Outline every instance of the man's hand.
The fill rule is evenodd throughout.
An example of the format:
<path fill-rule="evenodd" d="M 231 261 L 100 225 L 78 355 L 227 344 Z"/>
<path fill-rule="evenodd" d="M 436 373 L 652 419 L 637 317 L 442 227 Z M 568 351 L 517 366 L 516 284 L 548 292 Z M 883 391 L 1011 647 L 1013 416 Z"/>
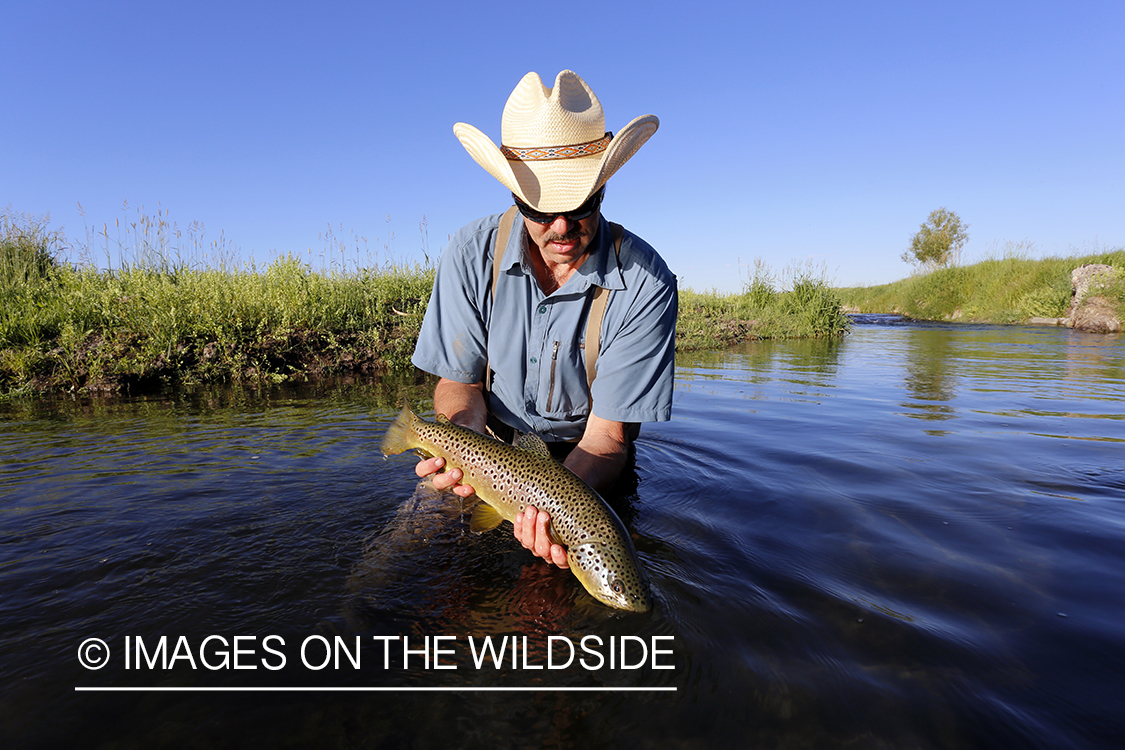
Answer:
<path fill-rule="evenodd" d="M 483 396 L 483 383 L 465 384 L 441 378 L 435 388 L 434 399 L 435 412 L 446 415 L 453 423 L 481 433 L 485 431 L 487 412 Z M 463 476 L 462 470 L 454 468 L 448 471 L 442 471 L 446 464 L 444 457 L 436 457 L 420 461 L 416 467 L 416 474 L 422 478 L 433 475 L 433 486 L 439 491 L 450 490 L 462 498 L 467 498 L 475 492 L 472 486 L 459 483 Z"/>
<path fill-rule="evenodd" d="M 538 511 L 534 506 L 528 506 L 523 513 L 518 514 L 513 524 L 514 534 L 517 540 L 536 555 L 561 568 L 569 568 L 566 550 L 561 545 L 552 543 L 547 532 L 547 526 L 551 516 L 545 511 Z"/>
<path fill-rule="evenodd" d="M 468 498 L 476 491 L 472 486 L 459 483 L 463 476 L 461 469 L 454 468 L 447 472 L 441 470 L 445 467 L 445 459 L 441 456 L 420 461 L 416 466 L 416 473 L 421 478 L 433 475 L 432 483 L 438 491 L 450 490 L 462 498 Z"/>

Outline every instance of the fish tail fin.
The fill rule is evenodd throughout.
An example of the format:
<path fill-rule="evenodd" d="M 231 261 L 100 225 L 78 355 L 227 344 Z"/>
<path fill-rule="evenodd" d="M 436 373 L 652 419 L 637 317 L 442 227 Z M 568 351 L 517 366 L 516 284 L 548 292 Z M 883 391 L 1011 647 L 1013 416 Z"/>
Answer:
<path fill-rule="evenodd" d="M 408 406 L 404 406 L 394 421 L 388 428 L 381 442 L 381 450 L 384 456 L 399 454 L 416 447 L 416 432 L 414 426 L 417 417 Z"/>

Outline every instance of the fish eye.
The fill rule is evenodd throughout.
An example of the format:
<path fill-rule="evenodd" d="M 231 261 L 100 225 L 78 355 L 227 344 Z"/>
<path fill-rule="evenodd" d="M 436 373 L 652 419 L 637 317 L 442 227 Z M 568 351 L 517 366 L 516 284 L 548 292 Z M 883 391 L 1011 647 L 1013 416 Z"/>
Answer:
<path fill-rule="evenodd" d="M 615 579 L 611 582 L 610 586 L 613 591 L 618 594 L 622 594 L 624 591 L 624 586 L 619 580 Z"/>

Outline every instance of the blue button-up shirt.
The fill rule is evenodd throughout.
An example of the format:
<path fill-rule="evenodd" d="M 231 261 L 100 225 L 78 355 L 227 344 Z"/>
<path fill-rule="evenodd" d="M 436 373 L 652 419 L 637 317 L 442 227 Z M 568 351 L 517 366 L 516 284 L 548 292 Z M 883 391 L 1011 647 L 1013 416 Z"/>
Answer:
<path fill-rule="evenodd" d="M 674 334 L 677 311 L 676 279 L 651 246 L 626 230 L 618 258 L 606 219 L 602 217 L 587 259 L 560 289 L 545 296 L 536 281 L 528 255 L 528 237 L 517 214 L 503 258 L 495 298 L 491 292 L 494 249 L 500 214 L 474 221 L 457 232 L 442 257 L 413 359 L 417 368 L 462 383 L 484 382 L 486 366 L 493 371 L 488 409 L 505 423 L 523 432 L 534 431 L 550 441 L 577 440 L 582 436 L 591 407 L 585 371 L 586 326 L 595 285 L 612 289 L 603 321 L 601 343 L 592 390 L 594 414 L 620 423 L 670 420 L 674 365 Z"/>

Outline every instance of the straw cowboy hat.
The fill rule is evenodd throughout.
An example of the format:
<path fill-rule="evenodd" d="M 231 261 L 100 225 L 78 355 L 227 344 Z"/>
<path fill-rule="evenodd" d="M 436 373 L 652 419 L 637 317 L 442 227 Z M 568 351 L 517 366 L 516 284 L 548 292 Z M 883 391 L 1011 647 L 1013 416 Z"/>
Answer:
<path fill-rule="evenodd" d="M 522 201 L 534 209 L 546 213 L 574 210 L 600 188 L 657 130 L 659 122 L 655 115 L 643 115 L 631 121 L 615 135 L 605 130 L 605 116 L 599 100 L 586 82 L 571 70 L 558 73 L 553 89 L 544 86 L 538 74 L 533 72 L 524 76 L 508 99 L 503 112 L 501 130 L 502 145 L 498 147 L 479 129 L 464 123 L 456 123 L 453 131 L 471 156 Z"/>

